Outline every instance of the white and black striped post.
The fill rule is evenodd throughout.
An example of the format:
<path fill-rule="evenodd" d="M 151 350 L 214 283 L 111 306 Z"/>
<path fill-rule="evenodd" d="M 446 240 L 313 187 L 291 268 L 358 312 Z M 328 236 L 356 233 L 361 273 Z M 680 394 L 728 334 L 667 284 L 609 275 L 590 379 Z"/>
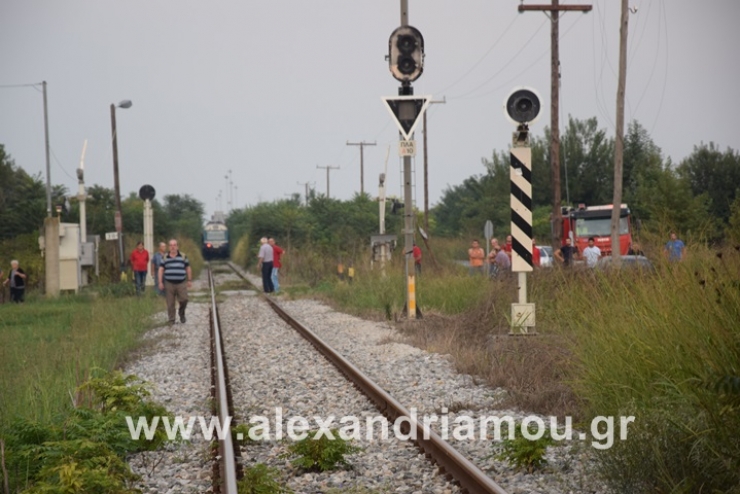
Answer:
<path fill-rule="evenodd" d="M 526 88 L 518 88 L 505 100 L 505 107 L 508 118 L 518 126 L 513 136 L 510 154 L 510 186 L 512 253 L 512 272 L 518 273 L 518 303 L 512 303 L 510 335 L 525 334 L 534 334 L 535 318 L 535 305 L 527 302 L 527 273 L 533 271 L 532 187 L 531 150 L 528 125 L 536 120 L 540 110 L 540 101 L 536 91 Z"/>
<path fill-rule="evenodd" d="M 518 303 L 512 304 L 511 334 L 530 334 L 530 329 L 534 329 L 534 317 L 535 311 L 534 304 L 527 304 L 527 273 L 533 271 L 532 195 L 531 158 L 531 149 L 527 140 L 526 145 L 514 147 L 510 150 L 510 185 L 512 252 L 512 271 L 518 273 Z"/>

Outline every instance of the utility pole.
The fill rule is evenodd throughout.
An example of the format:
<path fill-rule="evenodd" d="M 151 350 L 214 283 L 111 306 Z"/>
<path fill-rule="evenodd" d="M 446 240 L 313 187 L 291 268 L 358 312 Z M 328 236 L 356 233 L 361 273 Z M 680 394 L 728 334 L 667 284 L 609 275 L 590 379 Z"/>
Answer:
<path fill-rule="evenodd" d="M 314 182 L 297 182 L 298 185 L 303 185 L 305 188 L 305 203 L 306 207 L 308 205 L 309 195 L 309 185 L 314 184 Z"/>
<path fill-rule="evenodd" d="M 629 10 L 628 12 L 628 0 L 622 0 L 621 5 L 620 36 L 619 65 L 616 117 L 616 135 L 614 155 L 614 179 L 613 206 L 611 220 L 611 239 L 612 257 L 615 263 L 619 263 L 620 255 L 620 222 L 622 197 L 623 169 L 624 129 L 624 111 L 626 84 L 626 66 Z"/>
<path fill-rule="evenodd" d="M 375 146 L 376 142 L 369 143 L 364 141 L 356 143 L 351 143 L 347 140 L 346 145 L 351 146 L 360 146 L 360 155 L 361 181 L 361 185 L 360 194 L 364 196 L 364 146 Z"/>
<path fill-rule="evenodd" d="M 428 211 L 429 213 L 428 194 L 428 158 L 427 135 L 427 112 L 424 112 L 423 117 L 423 141 L 424 163 L 424 228 L 427 233 L 429 232 Z M 446 99 L 444 96 L 442 100 L 433 100 L 428 103 L 430 104 L 446 104 Z"/>
<path fill-rule="evenodd" d="M 229 169 L 227 175 L 224 176 L 226 183 L 227 202 L 228 210 L 230 212 L 233 208 L 233 188 L 232 171 L 233 170 Z"/>
<path fill-rule="evenodd" d="M 48 120 L 47 97 L 47 85 L 46 81 L 42 81 L 43 97 L 44 120 L 45 142 L 46 177 L 47 211 L 47 217 L 52 217 L 51 191 L 50 170 L 50 148 L 49 141 Z"/>
<path fill-rule="evenodd" d="M 330 170 L 335 169 L 339 169 L 339 167 L 323 166 L 324 167 L 320 166 L 317 165 L 317 169 L 326 169 L 326 173 L 327 175 L 326 180 L 327 186 L 327 190 L 326 194 L 327 198 L 330 198 Z"/>
<path fill-rule="evenodd" d="M 520 4 L 518 8 L 518 12 L 531 11 L 538 11 L 549 12 L 551 21 L 551 93 L 550 158 L 553 193 L 552 213 L 553 237 L 552 241 L 554 248 L 560 248 L 562 227 L 561 197 L 560 174 L 560 143 L 559 120 L 559 84 L 560 72 L 559 49 L 559 12 L 564 11 L 576 11 L 587 12 L 592 10 L 592 5 L 561 5 L 558 0 L 552 0 L 551 4 L 528 5 Z"/>

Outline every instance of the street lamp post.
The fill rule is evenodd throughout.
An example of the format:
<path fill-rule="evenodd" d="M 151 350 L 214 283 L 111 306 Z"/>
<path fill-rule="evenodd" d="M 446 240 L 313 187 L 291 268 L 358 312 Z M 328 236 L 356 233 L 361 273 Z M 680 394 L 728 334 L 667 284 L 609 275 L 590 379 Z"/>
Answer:
<path fill-rule="evenodd" d="M 124 254 L 122 236 L 122 214 L 119 175 L 117 140 L 116 123 L 116 106 L 125 109 L 132 107 L 132 102 L 129 100 L 123 100 L 118 105 L 110 104 L 112 135 L 113 158 L 114 174 L 114 189 L 116 207 L 115 218 L 115 227 L 118 234 L 120 269 L 121 274 L 123 273 L 125 264 L 124 259 Z"/>

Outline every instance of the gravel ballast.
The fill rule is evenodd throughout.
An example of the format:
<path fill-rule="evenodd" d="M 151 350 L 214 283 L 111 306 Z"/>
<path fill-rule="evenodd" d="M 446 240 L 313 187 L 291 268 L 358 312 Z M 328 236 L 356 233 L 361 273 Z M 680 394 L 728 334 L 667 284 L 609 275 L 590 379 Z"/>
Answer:
<path fill-rule="evenodd" d="M 288 442 L 275 440 L 274 411 L 280 407 L 284 425 L 290 416 L 306 417 L 312 430 L 318 429 L 314 416 L 324 421 L 334 415 L 333 428 L 340 427 L 339 418 L 348 415 L 357 416 L 363 425 L 367 417 L 379 417 L 378 411 L 302 338 L 276 315 L 253 291 L 236 290 L 220 294 L 226 299 L 219 307 L 237 420 L 242 423 L 255 416 L 269 417 L 272 439 L 249 442 L 242 448 L 244 466 L 262 462 L 279 470 L 286 484 L 296 492 L 316 493 L 361 486 L 371 492 L 452 493 L 460 490 L 445 480 L 411 443 L 393 438 L 383 441 L 377 429 L 371 440 L 364 438 L 352 442 L 363 450 L 349 457 L 350 468 L 328 473 L 305 473 L 294 467 L 286 455 Z M 447 416 L 451 431 L 456 417 L 511 416 L 520 420 L 528 415 L 520 411 L 496 408 L 505 391 L 477 384 L 473 378 L 456 372 L 449 356 L 429 353 L 401 342 L 404 338 L 388 324 L 364 320 L 335 311 L 318 302 L 310 300 L 283 301 L 277 298 L 283 307 L 369 376 L 409 409 L 416 408 L 418 415 Z M 125 369 L 154 384 L 153 398 L 163 403 L 174 415 L 210 417 L 210 380 L 208 346 L 208 306 L 196 292 L 208 289 L 204 281 L 196 281 L 186 324 L 158 328 L 146 333 L 149 349 Z M 493 458 L 492 440 L 455 439 L 451 435 L 447 440 L 510 493 L 592 493 L 607 492 L 591 473 L 592 467 L 589 443 L 574 441 L 548 449 L 546 469 L 530 474 L 518 471 L 505 462 Z M 146 493 L 211 492 L 211 465 L 209 445 L 197 431 L 190 441 L 171 445 L 164 451 L 135 455 L 130 462 L 135 472 L 144 477 L 137 487 Z M 217 283 L 238 279 L 235 275 L 217 274 Z M 431 426 L 439 433 L 439 423 Z"/>

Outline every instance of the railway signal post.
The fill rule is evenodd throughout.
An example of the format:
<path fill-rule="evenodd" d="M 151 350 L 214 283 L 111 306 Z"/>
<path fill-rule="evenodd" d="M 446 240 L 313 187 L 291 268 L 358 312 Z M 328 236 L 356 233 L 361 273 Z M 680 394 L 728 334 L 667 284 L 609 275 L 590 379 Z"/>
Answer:
<path fill-rule="evenodd" d="M 144 202 L 143 222 L 144 228 L 144 247 L 151 257 L 154 253 L 153 230 L 153 212 L 151 202 L 154 198 L 156 193 L 154 188 L 150 185 L 143 185 L 139 191 L 139 196 Z M 154 280 L 151 276 L 147 276 L 145 280 L 145 286 L 154 286 Z"/>
<path fill-rule="evenodd" d="M 411 83 L 420 77 L 423 71 L 424 41 L 420 31 L 408 24 L 408 0 L 401 0 L 401 26 L 394 30 L 389 39 L 388 56 L 390 73 L 401 83 L 397 97 L 382 98 L 398 125 L 401 136 L 399 140 L 399 153 L 403 158 L 404 204 L 404 244 L 406 291 L 406 316 L 410 321 L 422 315 L 416 304 L 416 285 L 414 261 L 412 256 L 414 239 L 414 221 L 412 187 L 411 158 L 415 155 L 415 142 L 412 138 L 414 129 L 432 97 L 414 97 Z"/>
<path fill-rule="evenodd" d="M 513 134 L 512 145 L 510 152 L 511 224 L 512 246 L 512 271 L 518 274 L 518 303 L 512 304 L 510 335 L 525 334 L 535 334 L 535 305 L 527 302 L 527 273 L 533 271 L 532 192 L 531 161 L 531 151 L 528 126 L 536 120 L 540 110 L 540 101 L 538 95 L 533 90 L 525 88 L 516 88 L 505 102 L 507 116 L 518 128 Z"/>

